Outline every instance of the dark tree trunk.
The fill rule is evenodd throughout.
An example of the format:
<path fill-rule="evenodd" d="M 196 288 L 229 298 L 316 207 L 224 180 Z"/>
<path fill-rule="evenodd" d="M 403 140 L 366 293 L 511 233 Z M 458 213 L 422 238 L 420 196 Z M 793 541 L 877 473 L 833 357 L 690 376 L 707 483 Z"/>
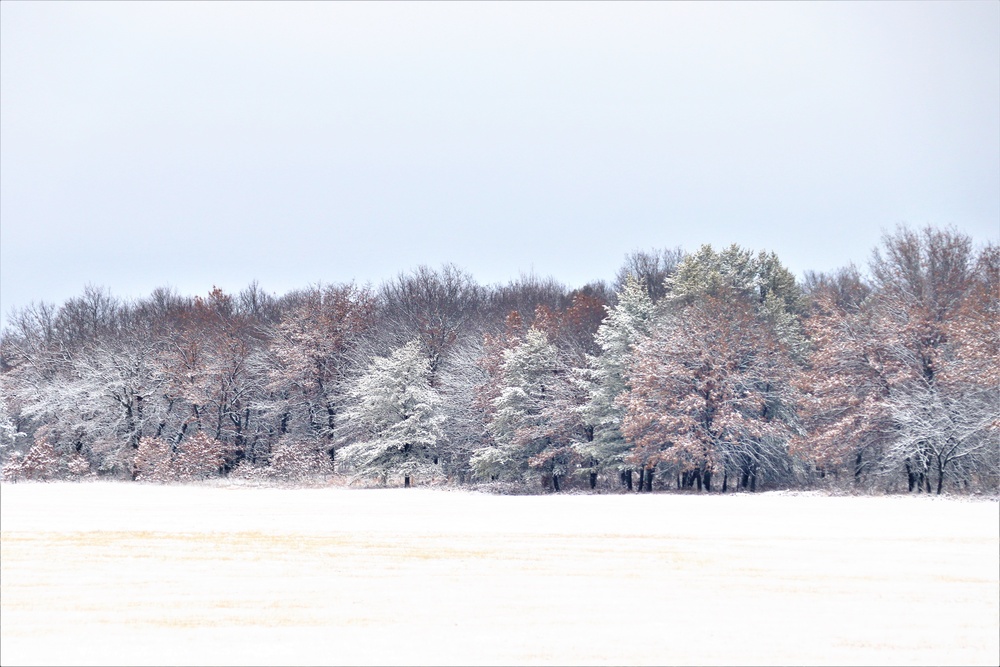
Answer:
<path fill-rule="evenodd" d="M 757 475 L 755 471 L 750 477 L 750 491 L 754 493 L 756 489 L 756 485 Z"/>
<path fill-rule="evenodd" d="M 711 492 L 711 480 L 712 474 L 710 470 L 705 470 L 704 475 L 704 484 L 706 492 Z"/>
<path fill-rule="evenodd" d="M 591 472 L 590 475 L 590 487 L 592 490 L 596 488 L 597 480 L 597 473 L 595 472 Z"/>
<path fill-rule="evenodd" d="M 944 469 L 941 458 L 938 456 L 937 463 L 937 481 L 936 494 L 940 495 L 943 487 Z"/>
<path fill-rule="evenodd" d="M 181 427 L 173 440 L 172 445 L 173 451 L 177 451 L 177 447 L 183 438 L 185 434 L 189 424 L 185 421 L 181 426 Z"/>
<path fill-rule="evenodd" d="M 655 468 L 650 468 L 646 470 L 645 477 L 645 492 L 652 492 L 653 477 Z"/>
<path fill-rule="evenodd" d="M 332 403 L 328 402 L 326 407 L 327 417 L 327 427 L 328 439 L 332 438 L 335 427 L 336 419 L 336 411 Z"/>
<path fill-rule="evenodd" d="M 404 488 L 410 488 L 411 484 L 411 479 L 409 475 L 405 475 L 404 478 Z"/>
<path fill-rule="evenodd" d="M 135 427 L 132 405 L 126 405 L 126 428 L 129 433 L 129 440 L 130 446 L 134 449 L 138 449 L 139 441 Z"/>
<path fill-rule="evenodd" d="M 627 490 L 631 492 L 633 489 L 633 470 L 628 470 L 623 473 L 627 488 Z"/>
<path fill-rule="evenodd" d="M 555 492 L 559 492 L 560 490 L 559 480 L 559 476 L 554 474 L 553 473 L 552 480 L 553 484 L 553 488 Z"/>
<path fill-rule="evenodd" d="M 722 486 L 722 493 L 726 493 L 727 491 L 728 477 L 728 470 L 724 468 L 724 474 Z"/>
<path fill-rule="evenodd" d="M 702 490 L 702 478 L 699 470 L 697 470 L 692 473 L 692 475 L 698 491 L 701 492 Z"/>

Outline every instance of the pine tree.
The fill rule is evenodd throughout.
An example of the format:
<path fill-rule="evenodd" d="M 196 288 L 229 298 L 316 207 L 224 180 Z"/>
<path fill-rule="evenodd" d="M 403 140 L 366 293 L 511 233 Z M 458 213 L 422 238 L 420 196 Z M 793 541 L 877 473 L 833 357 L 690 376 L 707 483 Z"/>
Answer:
<path fill-rule="evenodd" d="M 413 475 L 432 475 L 438 468 L 438 449 L 441 443 L 443 418 L 439 393 L 430 386 L 431 368 L 427 356 L 422 353 L 418 341 L 413 341 L 397 349 L 388 357 L 376 357 L 350 393 L 354 403 L 348 414 L 348 421 L 353 423 L 364 439 L 342 448 L 343 460 L 359 475 L 376 477 L 385 482 L 390 475 L 404 475 L 404 486 L 409 487 Z"/>
<path fill-rule="evenodd" d="M 493 412 L 488 427 L 495 444 L 480 449 L 474 453 L 471 463 L 477 475 L 485 479 L 509 479 L 523 481 L 532 468 L 542 472 L 544 484 L 550 482 L 558 492 L 561 480 L 572 471 L 577 455 L 571 444 L 580 437 L 581 427 L 568 367 L 562 359 L 558 349 L 541 330 L 532 328 L 518 345 L 504 352 L 501 368 L 501 385 L 499 394 L 493 401 Z"/>
<path fill-rule="evenodd" d="M 804 298 L 793 274 L 783 266 L 775 253 L 762 251 L 755 254 L 735 243 L 717 253 L 710 245 L 704 245 L 696 252 L 685 257 L 678 266 L 674 274 L 667 279 L 668 299 L 674 306 L 689 305 L 708 296 L 724 299 L 741 299 L 753 304 L 757 313 L 765 317 L 781 341 L 797 357 L 801 357 L 807 352 L 807 340 L 803 334 L 800 318 L 804 310 Z"/>
<path fill-rule="evenodd" d="M 636 276 L 629 276 L 619 295 L 617 304 L 607 309 L 607 316 L 594 337 L 601 350 L 601 355 L 588 357 L 587 381 L 589 397 L 582 409 L 583 418 L 593 429 L 593 441 L 577 443 L 577 448 L 583 458 L 584 464 L 593 474 L 610 469 L 619 470 L 630 485 L 633 467 L 624 461 L 629 446 L 621 432 L 621 425 L 625 410 L 616 400 L 630 389 L 627 374 L 635 344 L 647 336 L 654 309 L 648 290 Z"/>

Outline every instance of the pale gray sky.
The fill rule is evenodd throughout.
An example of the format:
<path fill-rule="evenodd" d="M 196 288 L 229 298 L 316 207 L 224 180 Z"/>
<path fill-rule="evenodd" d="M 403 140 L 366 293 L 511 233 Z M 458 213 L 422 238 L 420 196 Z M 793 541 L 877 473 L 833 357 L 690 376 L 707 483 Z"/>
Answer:
<path fill-rule="evenodd" d="M 186 294 L 240 289 L 254 279 L 277 294 L 318 281 L 379 281 L 420 264 L 457 263 L 487 284 L 532 271 L 576 285 L 613 275 L 627 252 L 638 248 L 737 244 L 774 251 L 797 273 L 865 262 L 881 231 L 897 224 L 954 226 L 982 242 L 1000 237 L 1000 2 L 738 3 L 442 3 L 73 3 L 4 1 L 0 6 L 0 302 L 3 314 L 36 300 L 61 302 L 90 283 L 133 297 L 167 284 Z"/>

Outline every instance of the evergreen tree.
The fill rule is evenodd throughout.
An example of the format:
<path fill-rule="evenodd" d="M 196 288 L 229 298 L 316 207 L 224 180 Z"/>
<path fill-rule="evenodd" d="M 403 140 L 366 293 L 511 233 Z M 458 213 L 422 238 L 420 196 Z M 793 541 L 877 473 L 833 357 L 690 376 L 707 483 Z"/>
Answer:
<path fill-rule="evenodd" d="M 625 410 L 616 400 L 629 390 L 627 372 L 635 345 L 648 335 L 654 308 L 646 286 L 635 276 L 629 276 L 618 296 L 616 305 L 607 309 L 607 316 L 594 337 L 602 352 L 597 356 L 589 356 L 587 373 L 588 399 L 582 410 L 585 421 L 593 428 L 593 441 L 577 443 L 577 448 L 583 458 L 584 464 L 593 474 L 610 469 L 619 470 L 630 485 L 632 466 L 623 461 L 629 446 L 620 430 Z"/>
<path fill-rule="evenodd" d="M 361 433 L 363 439 L 342 449 L 344 461 L 360 475 L 372 475 L 386 481 L 390 475 L 404 475 L 404 485 L 408 487 L 414 474 L 431 475 L 437 470 L 438 451 L 442 438 L 441 398 L 430 385 L 431 369 L 427 356 L 421 352 L 419 342 L 413 341 L 397 349 L 388 357 L 374 359 L 365 375 L 361 377 L 351 392 L 354 403 L 347 418 Z"/>
<path fill-rule="evenodd" d="M 572 443 L 580 437 L 581 424 L 574 403 L 575 395 L 570 380 L 568 366 L 563 362 L 557 348 L 542 331 L 532 328 L 517 346 L 505 351 L 501 368 L 502 383 L 500 393 L 493 401 L 493 412 L 488 427 L 495 445 L 481 448 L 473 454 L 471 463 L 479 478 L 523 480 L 532 468 L 541 470 L 545 484 L 550 479 L 555 490 L 559 490 L 559 480 L 570 473 L 576 458 Z"/>
<path fill-rule="evenodd" d="M 800 318 L 804 311 L 804 297 L 795 277 L 780 261 L 775 253 L 761 251 L 755 255 L 748 249 L 733 244 L 718 253 L 709 245 L 704 245 L 696 252 L 686 256 L 666 282 L 671 305 L 689 305 L 706 297 L 714 297 L 726 300 L 742 299 L 754 305 L 757 313 L 765 317 L 779 338 L 797 358 L 802 358 L 807 350 L 807 340 L 802 330 Z"/>

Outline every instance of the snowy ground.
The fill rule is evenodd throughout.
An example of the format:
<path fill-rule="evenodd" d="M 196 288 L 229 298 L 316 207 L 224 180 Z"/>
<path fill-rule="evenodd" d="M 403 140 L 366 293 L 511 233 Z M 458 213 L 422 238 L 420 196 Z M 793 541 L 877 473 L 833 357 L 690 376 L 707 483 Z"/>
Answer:
<path fill-rule="evenodd" d="M 1 664 L 294 664 L 493 663 L 818 664 L 1000 664 L 1000 506 L 997 502 L 913 497 L 869 498 L 774 494 L 711 496 L 653 495 L 492 496 L 454 491 L 410 490 L 272 489 L 86 483 L 3 485 L 0 489 L 0 623 Z"/>

